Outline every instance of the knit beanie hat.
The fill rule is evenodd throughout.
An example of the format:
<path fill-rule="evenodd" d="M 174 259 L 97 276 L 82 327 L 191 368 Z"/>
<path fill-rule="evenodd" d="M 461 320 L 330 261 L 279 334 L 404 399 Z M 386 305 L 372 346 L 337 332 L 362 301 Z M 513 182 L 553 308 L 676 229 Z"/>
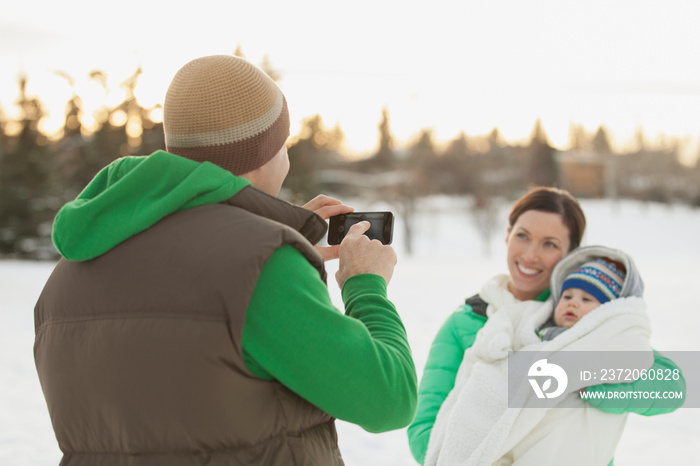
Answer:
<path fill-rule="evenodd" d="M 601 304 L 617 298 L 620 296 L 626 273 L 622 264 L 601 258 L 586 263 L 581 266 L 568 275 L 562 286 L 562 293 L 569 288 L 578 288 L 587 292 L 596 297 Z"/>
<path fill-rule="evenodd" d="M 196 59 L 188 63 L 177 72 L 170 85 L 165 98 L 163 122 L 167 152 L 200 162 L 209 161 L 237 175 L 249 172 L 265 164 L 283 147 L 289 135 L 290 123 L 286 100 L 275 82 L 261 70 L 243 58 L 225 55 L 216 55 Z"/>

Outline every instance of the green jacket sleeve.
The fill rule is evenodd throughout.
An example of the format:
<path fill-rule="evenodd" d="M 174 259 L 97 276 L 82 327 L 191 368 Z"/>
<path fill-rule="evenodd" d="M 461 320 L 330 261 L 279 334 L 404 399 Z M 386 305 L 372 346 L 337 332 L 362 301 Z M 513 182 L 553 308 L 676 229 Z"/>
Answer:
<path fill-rule="evenodd" d="M 586 402 L 604 411 L 618 414 L 629 412 L 649 416 L 673 412 L 681 406 L 685 400 L 686 383 L 681 370 L 674 362 L 654 350 L 654 362 L 648 373 L 653 371 L 654 377 L 648 377 L 644 380 L 640 378 L 634 382 L 615 384 L 606 384 L 591 386 L 586 390 L 591 396 L 584 398 Z M 623 399 L 613 399 L 595 398 L 595 393 L 603 394 L 607 392 L 630 393 L 645 393 L 661 394 L 660 398 L 636 398 L 632 396 L 627 396 Z M 680 396 L 664 397 L 664 393 L 683 394 Z M 663 377 L 656 377 L 657 373 Z"/>
<path fill-rule="evenodd" d="M 332 303 L 326 285 L 320 278 L 318 273 L 293 246 L 284 246 L 274 253 L 263 268 L 248 308 L 243 333 L 243 350 L 246 364 L 253 373 L 268 380 L 277 380 L 302 397 L 334 417 L 357 424 L 369 432 L 382 432 L 402 428 L 409 424 L 415 414 L 417 391 L 416 373 L 405 330 L 394 306 L 387 297 L 386 284 L 381 276 L 366 274 L 352 277 L 346 281 L 342 293 L 346 311 L 344 316 Z"/>
<path fill-rule="evenodd" d="M 408 429 L 408 437 L 412 455 L 422 465 L 427 452 L 429 439 L 439 410 L 441 406 L 454 386 L 456 375 L 463 358 L 465 350 L 473 345 L 476 334 L 486 321 L 484 317 L 474 314 L 470 306 L 465 304 L 450 316 L 443 325 L 436 336 L 432 344 L 420 383 L 418 394 L 418 406 L 415 418 Z"/>

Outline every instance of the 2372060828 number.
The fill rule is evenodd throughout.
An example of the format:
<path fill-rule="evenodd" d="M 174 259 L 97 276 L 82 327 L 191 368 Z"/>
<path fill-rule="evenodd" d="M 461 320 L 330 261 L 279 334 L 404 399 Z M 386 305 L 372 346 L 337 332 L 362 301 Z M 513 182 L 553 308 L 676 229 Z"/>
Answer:
<path fill-rule="evenodd" d="M 644 380 L 679 380 L 680 376 L 680 373 L 678 369 L 666 369 L 646 370 L 632 369 L 626 368 L 628 369 L 601 369 L 600 374 L 599 381 L 618 381 L 622 382 L 629 381 L 634 381 L 639 379 Z"/>

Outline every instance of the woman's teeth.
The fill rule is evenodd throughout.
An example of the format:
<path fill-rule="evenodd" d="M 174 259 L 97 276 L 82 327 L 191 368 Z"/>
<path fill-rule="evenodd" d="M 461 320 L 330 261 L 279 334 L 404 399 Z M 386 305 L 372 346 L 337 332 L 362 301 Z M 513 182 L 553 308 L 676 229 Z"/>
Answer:
<path fill-rule="evenodd" d="M 520 264 L 518 264 L 518 269 L 524 274 L 529 275 L 533 275 L 539 272 L 538 271 L 538 270 L 525 267 Z"/>

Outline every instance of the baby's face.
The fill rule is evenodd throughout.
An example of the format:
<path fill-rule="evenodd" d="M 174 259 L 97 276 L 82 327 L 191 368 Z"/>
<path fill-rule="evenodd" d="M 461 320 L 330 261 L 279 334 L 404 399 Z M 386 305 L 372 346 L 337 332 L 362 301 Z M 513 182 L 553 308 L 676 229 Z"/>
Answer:
<path fill-rule="evenodd" d="M 561 298 L 558 303 L 554 313 L 555 322 L 558 326 L 568 328 L 572 326 L 583 317 L 601 304 L 593 295 L 578 288 L 569 288 L 563 293 Z"/>

